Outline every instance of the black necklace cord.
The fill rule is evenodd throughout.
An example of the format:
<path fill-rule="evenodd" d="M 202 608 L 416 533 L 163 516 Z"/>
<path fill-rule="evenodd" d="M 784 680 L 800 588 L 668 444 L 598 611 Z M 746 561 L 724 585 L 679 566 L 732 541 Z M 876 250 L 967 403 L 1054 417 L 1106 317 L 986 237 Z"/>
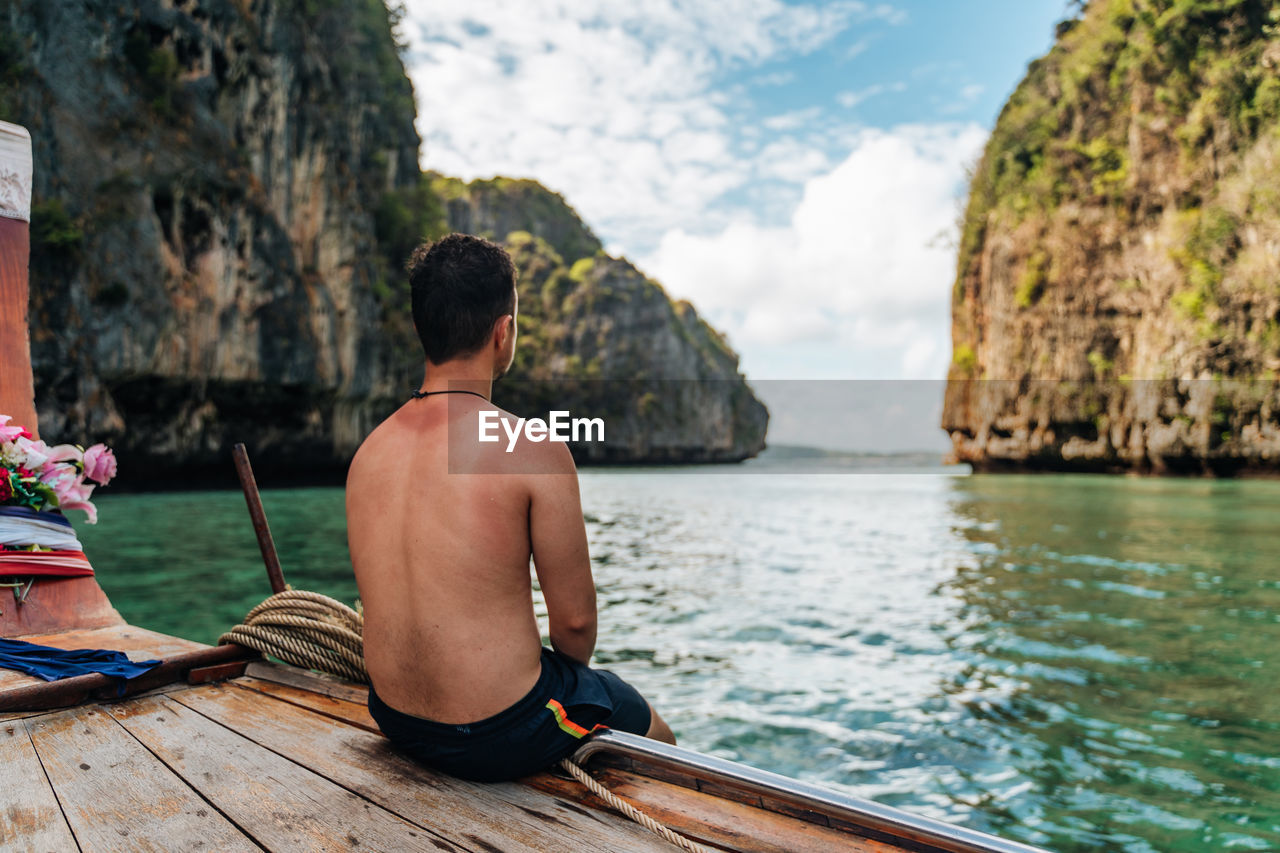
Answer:
<path fill-rule="evenodd" d="M 479 397 L 487 402 L 490 402 L 488 398 L 478 392 L 467 390 L 454 390 L 423 391 L 415 391 L 411 393 L 411 399 L 422 399 L 433 395 L 446 394 L 469 394 Z"/>

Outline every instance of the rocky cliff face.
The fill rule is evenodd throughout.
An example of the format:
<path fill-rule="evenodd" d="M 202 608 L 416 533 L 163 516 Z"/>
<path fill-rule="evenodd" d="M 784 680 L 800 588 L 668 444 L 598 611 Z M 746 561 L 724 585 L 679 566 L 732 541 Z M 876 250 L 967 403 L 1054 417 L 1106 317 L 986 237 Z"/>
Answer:
<path fill-rule="evenodd" d="M 522 272 L 520 291 L 521 348 L 511 375 L 495 389 L 495 397 L 514 411 L 544 412 L 558 399 L 572 400 L 582 413 L 603 418 L 608 427 L 603 444 L 584 444 L 574 449 L 580 458 L 598 462 L 728 462 L 754 455 L 762 448 L 769 415 L 738 375 L 738 359 L 718 333 L 699 318 L 689 302 L 672 302 L 661 288 L 624 259 L 612 258 L 599 251 L 566 264 L 549 241 L 519 230 L 507 236 L 508 246 Z"/>
<path fill-rule="evenodd" d="M 953 306 L 954 351 L 943 417 L 959 458 L 983 469 L 1123 470 L 1197 473 L 1280 472 L 1280 204 L 1280 15 L 1266 0 L 1093 0 L 1079 20 L 1063 22 L 1051 53 L 1036 61 L 1005 107 L 974 175 L 964 223 Z"/>
<path fill-rule="evenodd" d="M 235 440 L 248 440 L 260 466 L 294 472 L 339 470 L 369 429 L 403 400 L 421 378 L 420 352 L 410 330 L 402 264 L 417 241 L 453 229 L 486 232 L 501 240 L 514 230 L 536 235 L 549 254 L 537 263 L 570 263 L 599 253 L 600 244 L 560 198 L 531 182 L 499 181 L 468 185 L 419 172 L 413 98 L 382 0 L 147 0 L 137 3 L 0 1 L 0 118 L 27 125 L 35 141 L 36 187 L 32 221 L 32 351 L 42 432 L 64 440 L 103 435 L 114 442 L 137 481 L 226 468 L 226 450 Z M 676 339 L 719 340 L 690 310 L 673 307 L 658 289 L 647 326 L 619 302 L 609 317 L 543 300 L 544 315 L 557 330 L 644 327 L 655 350 L 676 355 L 650 360 L 659 374 L 692 378 L 712 371 L 753 401 L 730 354 L 669 344 Z M 762 446 L 764 409 L 756 402 L 731 440 L 733 459 L 751 455 Z M 681 410 L 680 439 L 691 448 L 700 438 L 699 411 Z M 606 377 L 623 370 L 603 349 L 591 354 Z M 626 267 L 625 262 L 601 258 L 603 267 Z"/>
<path fill-rule="evenodd" d="M 460 231 L 478 234 L 505 244 L 519 271 L 519 345 L 511 373 L 495 386 L 494 400 L 513 412 L 543 417 L 552 408 L 569 408 L 575 416 L 603 417 L 607 426 L 605 442 L 570 445 L 579 461 L 610 463 L 699 463 L 740 461 L 762 450 L 769 415 L 738 372 L 738 357 L 687 301 L 672 302 L 659 284 L 647 278 L 627 260 L 607 255 L 596 237 L 563 198 L 532 181 L 501 178 L 465 182 L 430 172 L 426 177 L 432 198 L 422 209 L 431 211 L 428 231 Z M 400 293 L 391 301 L 403 304 L 408 293 Z"/>

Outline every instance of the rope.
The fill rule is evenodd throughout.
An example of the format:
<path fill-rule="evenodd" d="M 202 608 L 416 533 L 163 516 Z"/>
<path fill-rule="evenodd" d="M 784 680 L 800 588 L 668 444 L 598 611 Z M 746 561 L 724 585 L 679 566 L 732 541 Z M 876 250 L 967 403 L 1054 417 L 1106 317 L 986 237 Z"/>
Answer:
<path fill-rule="evenodd" d="M 222 635 L 217 644 L 236 643 L 291 664 L 339 676 L 360 683 L 368 684 L 369 680 L 363 659 L 363 618 L 361 614 L 342 603 L 321 594 L 302 590 L 287 590 L 271 596 L 250 611 L 243 622 Z M 563 768 L 600 799 L 640 825 L 690 853 L 716 853 L 657 822 L 608 790 L 569 757 L 560 761 Z"/>
<path fill-rule="evenodd" d="M 679 847 L 692 853 L 717 853 L 712 849 L 693 841 L 662 824 L 637 809 L 608 790 L 571 759 L 567 758 L 561 761 L 561 767 L 603 801 L 645 828 Z"/>
<path fill-rule="evenodd" d="M 300 590 L 287 590 L 270 597 L 250 611 L 243 622 L 221 636 L 218 644 L 234 643 L 248 647 L 291 664 L 332 674 L 360 683 L 369 683 L 363 659 L 363 617 L 344 604 L 321 594 Z"/>

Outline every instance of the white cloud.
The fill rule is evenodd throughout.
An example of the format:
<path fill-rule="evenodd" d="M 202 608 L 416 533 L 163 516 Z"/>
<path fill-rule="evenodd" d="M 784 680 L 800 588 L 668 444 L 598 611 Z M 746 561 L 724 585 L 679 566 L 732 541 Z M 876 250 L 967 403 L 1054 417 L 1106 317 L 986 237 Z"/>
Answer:
<path fill-rule="evenodd" d="M 856 41 L 845 50 L 843 58 L 847 61 L 855 59 L 866 51 L 872 45 L 872 39 L 864 37 Z"/>
<path fill-rule="evenodd" d="M 969 84 L 961 87 L 955 100 L 943 106 L 940 111 L 947 114 L 954 114 L 969 109 L 985 91 L 985 87 L 980 84 Z"/>
<path fill-rule="evenodd" d="M 792 3 L 781 0 L 726 0 L 713 4 L 680 0 L 638 0 L 625 4 L 601 0 L 499 0 L 476 4 L 449 4 L 431 0 L 407 0 L 404 33 L 410 44 L 409 64 L 419 103 L 419 128 L 424 140 L 423 166 L 468 179 L 496 175 L 531 176 L 565 195 L 612 247 L 635 252 L 650 250 L 669 227 L 723 226 L 725 213 L 708 211 L 724 194 L 747 186 L 770 163 L 742 145 L 743 107 L 721 85 L 726 74 L 769 65 L 768 84 L 784 83 L 789 72 L 776 70 L 776 62 L 819 49 L 857 22 L 896 22 L 900 14 L 891 6 L 857 1 Z M 805 155 L 806 168 L 787 173 L 803 180 L 813 169 L 814 157 Z"/>
<path fill-rule="evenodd" d="M 828 170 L 831 164 L 827 155 L 807 142 L 791 137 L 784 137 L 770 143 L 762 148 L 757 159 L 758 165 L 758 175 L 763 178 L 779 180 L 788 183 L 800 184 Z"/>
<path fill-rule="evenodd" d="M 796 83 L 796 70 L 785 63 L 841 39 L 837 61 L 848 61 L 874 41 L 875 29 L 849 33 L 857 24 L 898 25 L 907 17 L 891 4 L 808 0 L 727 0 L 714 4 L 685 0 L 503 0 L 471 5 L 407 0 L 410 71 L 418 95 L 424 166 L 469 179 L 499 174 L 533 177 L 566 196 L 614 252 L 630 252 L 676 296 L 691 298 L 703 314 L 729 334 L 751 376 L 908 377 L 940 375 L 947 361 L 954 250 L 935 238 L 953 228 L 960 179 L 985 135 L 976 126 L 942 125 L 869 131 L 847 113 L 803 103 L 762 115 L 750 100 L 757 91 Z M 847 107 L 906 88 L 899 82 L 823 96 Z"/>
<path fill-rule="evenodd" d="M 777 131 L 789 131 L 799 129 L 812 124 L 821 114 L 821 109 L 816 106 L 812 106 L 767 117 L 761 122 L 767 129 Z"/>
<path fill-rule="evenodd" d="M 874 84 L 858 90 L 844 91 L 836 94 L 836 100 L 840 105 L 848 109 L 854 108 L 869 99 L 888 92 L 899 93 L 908 88 L 902 81 L 887 85 L 883 84 Z"/>
<path fill-rule="evenodd" d="M 891 131 L 863 131 L 846 159 L 832 170 L 809 180 L 788 226 L 773 228 L 737 222 L 710 236 L 672 229 L 644 265 L 675 295 L 693 300 L 742 349 L 750 372 L 752 352 L 776 345 L 830 341 L 830 356 L 844 360 L 837 374 L 852 378 L 937 377 L 945 370 L 949 324 L 949 291 L 954 273 L 954 250 L 936 237 L 952 230 L 965 166 L 975 158 L 986 133 L 975 125 L 902 126 Z"/>
<path fill-rule="evenodd" d="M 759 86 L 780 86 L 789 84 L 793 82 L 798 78 L 794 71 L 779 71 L 760 75 L 752 79 L 753 84 Z"/>
<path fill-rule="evenodd" d="M 890 4 L 883 3 L 878 5 L 869 11 L 870 15 L 884 20 L 893 25 L 901 25 L 906 23 L 909 18 L 908 11 L 896 8 Z"/>
<path fill-rule="evenodd" d="M 874 84 L 863 89 L 854 91 L 846 91 L 838 93 L 836 97 L 837 102 L 842 106 L 846 108 L 853 108 L 864 101 L 875 96 L 883 93 L 885 90 L 884 84 Z"/>

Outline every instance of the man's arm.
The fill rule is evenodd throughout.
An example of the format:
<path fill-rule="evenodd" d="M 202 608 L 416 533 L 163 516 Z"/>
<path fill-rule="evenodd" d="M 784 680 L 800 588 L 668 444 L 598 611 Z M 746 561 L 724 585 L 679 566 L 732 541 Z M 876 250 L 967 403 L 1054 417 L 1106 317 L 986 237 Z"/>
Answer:
<path fill-rule="evenodd" d="M 592 577 L 576 470 L 567 446 L 560 442 L 541 448 L 551 455 L 550 473 L 535 474 L 530 477 L 531 493 L 529 524 L 533 560 L 548 612 L 551 644 L 557 651 L 587 664 L 595 647 L 597 628 L 596 594 Z"/>

